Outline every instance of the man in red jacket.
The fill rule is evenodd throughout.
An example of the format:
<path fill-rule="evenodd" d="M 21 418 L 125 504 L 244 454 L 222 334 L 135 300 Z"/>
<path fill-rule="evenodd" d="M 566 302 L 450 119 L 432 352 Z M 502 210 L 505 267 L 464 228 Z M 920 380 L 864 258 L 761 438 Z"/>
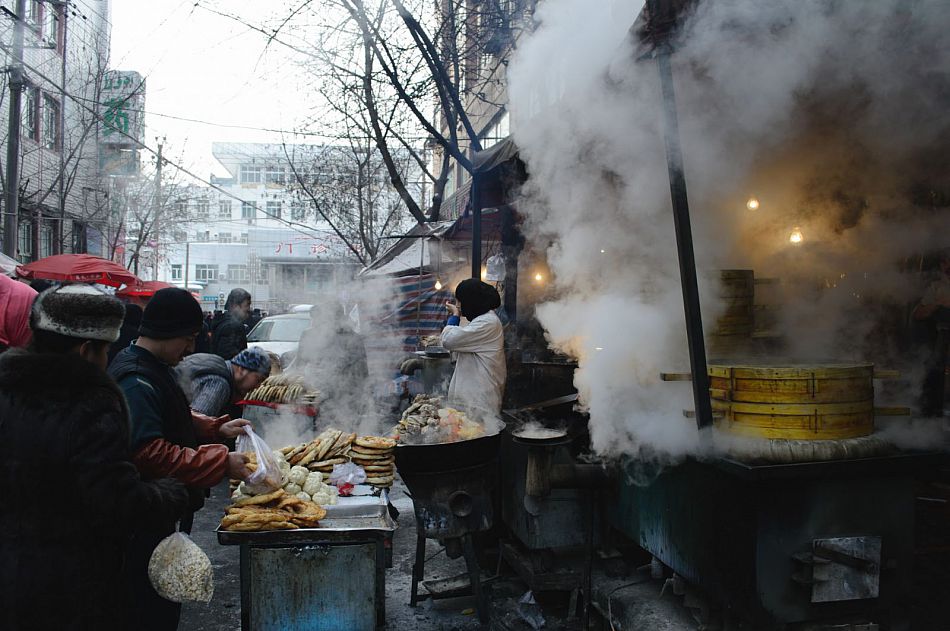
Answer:
<path fill-rule="evenodd" d="M 196 300 L 185 289 L 167 288 L 157 292 L 145 308 L 137 340 L 114 358 L 109 371 L 124 393 L 129 404 L 133 461 L 144 479 L 172 477 L 187 485 L 191 498 L 191 510 L 196 511 L 202 507 L 206 491 L 227 477 L 244 480 L 249 475 L 244 454 L 232 453 L 219 441 L 239 435 L 248 421 L 241 419 L 224 422 L 227 417 L 217 419 L 193 414 L 173 368 L 194 349 L 195 337 L 202 325 L 202 312 Z M 165 630 L 177 629 L 181 605 L 162 599 L 152 588 L 147 575 L 148 560 L 157 543 L 175 531 L 175 524 L 156 524 L 150 529 L 136 533 L 129 555 L 127 585 L 129 591 L 127 628 Z M 181 521 L 181 530 L 190 531 L 191 514 Z"/>

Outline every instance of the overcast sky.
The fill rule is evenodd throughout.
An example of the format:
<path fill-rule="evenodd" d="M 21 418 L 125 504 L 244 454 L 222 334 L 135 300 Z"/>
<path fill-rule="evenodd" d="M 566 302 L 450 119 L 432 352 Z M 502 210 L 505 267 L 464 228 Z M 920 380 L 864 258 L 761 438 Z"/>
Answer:
<path fill-rule="evenodd" d="M 286 0 L 198 0 L 170 0 L 112 0 L 112 25 L 111 69 L 137 71 L 146 77 L 146 143 L 154 148 L 158 137 L 164 137 L 167 158 L 195 169 L 198 175 L 226 174 L 211 157 L 211 142 L 216 141 L 249 142 L 281 142 L 280 132 L 233 128 L 228 125 L 291 131 L 300 124 L 312 99 L 302 87 L 292 54 L 278 43 L 267 48 L 265 36 L 229 19 L 212 13 L 201 6 L 217 8 L 239 15 L 247 22 L 260 25 L 280 12 Z M 209 124 L 177 120 L 168 116 L 195 119 Z"/>

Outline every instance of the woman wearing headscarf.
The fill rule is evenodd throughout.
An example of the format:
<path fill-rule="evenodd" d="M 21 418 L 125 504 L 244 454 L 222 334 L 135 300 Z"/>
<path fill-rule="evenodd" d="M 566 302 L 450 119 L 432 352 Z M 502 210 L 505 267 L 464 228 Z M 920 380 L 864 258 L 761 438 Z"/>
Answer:
<path fill-rule="evenodd" d="M 458 304 L 446 303 L 450 316 L 441 336 L 442 346 L 453 353 L 456 360 L 455 370 L 449 387 L 448 397 L 451 402 L 458 403 L 496 415 L 500 412 L 506 376 L 506 367 L 504 351 L 503 326 L 494 311 L 501 303 L 498 293 L 494 287 L 477 279 L 466 279 L 456 287 L 455 296 Z M 462 327 L 460 316 L 464 316 L 469 322 Z"/>

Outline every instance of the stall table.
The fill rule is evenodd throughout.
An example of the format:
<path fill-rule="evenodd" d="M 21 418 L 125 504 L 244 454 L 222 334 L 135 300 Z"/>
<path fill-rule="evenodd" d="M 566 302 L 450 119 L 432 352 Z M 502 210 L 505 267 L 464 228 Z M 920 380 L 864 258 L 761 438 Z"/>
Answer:
<path fill-rule="evenodd" d="M 217 531 L 220 545 L 240 545 L 241 627 L 244 631 L 332 631 L 343 629 L 358 631 L 379 629 L 385 625 L 385 573 L 387 554 L 397 524 L 389 517 L 385 496 L 369 502 L 359 498 L 330 507 L 319 528 L 258 532 L 241 532 Z"/>

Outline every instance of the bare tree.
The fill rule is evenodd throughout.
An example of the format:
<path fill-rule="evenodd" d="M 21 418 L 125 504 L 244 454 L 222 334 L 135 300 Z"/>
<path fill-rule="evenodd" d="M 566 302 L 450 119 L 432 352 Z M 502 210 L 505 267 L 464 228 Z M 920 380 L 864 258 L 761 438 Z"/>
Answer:
<path fill-rule="evenodd" d="M 267 35 L 269 44 L 286 46 L 300 54 L 302 69 L 310 75 L 314 89 L 320 96 L 305 132 L 339 138 L 342 143 L 360 146 L 368 139 L 375 149 L 394 190 L 398 193 L 408 214 L 419 223 L 438 219 L 453 161 L 466 171 L 472 173 L 471 151 L 481 149 L 480 131 L 467 110 L 473 107 L 482 112 L 500 109 L 501 103 L 491 100 L 502 92 L 489 86 L 502 80 L 498 65 L 503 64 L 527 9 L 535 3 L 530 0 L 302 0 L 290 13 L 265 24 L 250 24 L 207 0 L 198 4 L 205 9 L 240 22 Z M 428 201 L 415 198 L 406 169 L 408 165 L 422 174 L 432 195 Z M 399 160 L 404 154 L 410 161 Z"/>

